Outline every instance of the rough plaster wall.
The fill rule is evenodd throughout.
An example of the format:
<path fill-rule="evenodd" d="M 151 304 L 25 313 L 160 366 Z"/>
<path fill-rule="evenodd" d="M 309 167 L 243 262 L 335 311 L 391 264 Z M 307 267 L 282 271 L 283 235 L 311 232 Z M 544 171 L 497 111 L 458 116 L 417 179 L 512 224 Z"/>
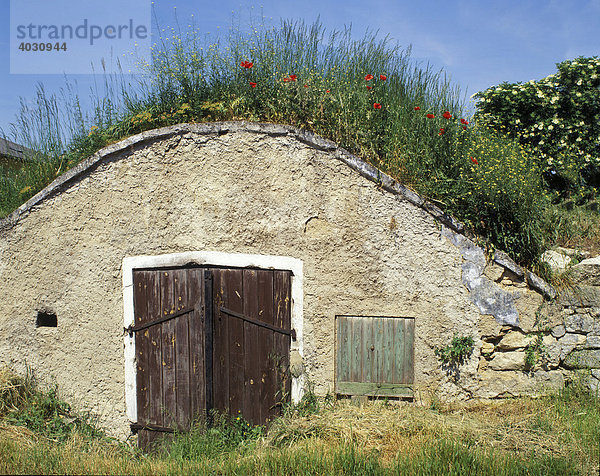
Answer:
<path fill-rule="evenodd" d="M 443 213 L 409 191 L 390 193 L 397 185 L 382 180 L 381 187 L 348 166 L 365 172 L 365 164 L 350 156 L 347 164 L 333 156 L 340 152 L 313 136 L 311 146 L 304 144 L 299 134 L 266 134 L 258 126 L 229 127 L 227 134 L 184 132 L 153 132 L 158 139 L 141 144 L 132 139 L 126 148 L 94 164 L 82 177 L 61 185 L 62 193 L 54 194 L 22 213 L 16 226 L 6 222 L 0 237 L 0 278 L 4 284 L 0 308 L 0 328 L 5 339 L 0 340 L 0 358 L 4 363 L 29 364 L 43 377 L 56 380 L 64 395 L 80 407 L 92 409 L 115 435 L 124 436 L 129 432 L 124 410 L 123 315 L 121 263 L 124 256 L 149 255 L 200 250 L 290 256 L 304 261 L 304 352 L 307 376 L 319 395 L 334 389 L 334 316 L 339 315 L 409 316 L 415 318 L 415 380 L 418 399 L 435 390 L 441 398 L 463 398 L 482 394 L 482 377 L 478 375 L 480 335 L 503 330 L 492 316 L 482 316 L 466 286 L 463 255 L 441 231 L 437 218 Z M 472 357 L 461 369 L 461 378 L 456 382 L 442 371 L 432 349 L 446 344 L 454 333 L 475 336 L 476 349 Z M 487 279 L 513 294 L 523 327 L 542 296 L 519 283 L 501 283 L 505 268 L 486 269 Z M 35 316 L 38 309 L 50 309 L 58 314 L 58 329 L 34 328 Z M 444 223 L 454 224 L 450 216 Z"/>
<path fill-rule="evenodd" d="M 240 132 L 212 137 L 189 134 L 158 141 L 107 160 L 63 192 L 40 203 L 14 227 L 1 236 L 0 277 L 4 284 L 0 315 L 1 334 L 12 338 L 0 340 L 1 361 L 13 364 L 27 362 L 43 376 L 55 379 L 64 395 L 81 407 L 91 408 L 113 432 L 122 435 L 128 431 L 124 410 L 123 311 L 120 265 L 124 256 L 149 255 L 197 250 L 284 255 L 304 260 L 305 368 L 318 394 L 334 389 L 334 315 L 412 316 L 416 318 L 415 381 L 422 388 L 440 378 L 440 370 L 431 346 L 443 344 L 456 328 L 475 329 L 479 314 L 461 283 L 461 255 L 442 235 L 433 217 L 397 196 L 385 192 L 340 161 L 290 138 Z M 44 307 L 58 313 L 58 328 L 34 328 L 36 311 Z"/>

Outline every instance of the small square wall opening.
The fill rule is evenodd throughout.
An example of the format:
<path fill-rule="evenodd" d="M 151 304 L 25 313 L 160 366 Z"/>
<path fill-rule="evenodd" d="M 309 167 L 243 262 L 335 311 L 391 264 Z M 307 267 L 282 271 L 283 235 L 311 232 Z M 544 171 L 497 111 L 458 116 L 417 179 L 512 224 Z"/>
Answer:
<path fill-rule="evenodd" d="M 57 314 L 47 311 L 38 311 L 36 319 L 36 327 L 57 327 Z"/>

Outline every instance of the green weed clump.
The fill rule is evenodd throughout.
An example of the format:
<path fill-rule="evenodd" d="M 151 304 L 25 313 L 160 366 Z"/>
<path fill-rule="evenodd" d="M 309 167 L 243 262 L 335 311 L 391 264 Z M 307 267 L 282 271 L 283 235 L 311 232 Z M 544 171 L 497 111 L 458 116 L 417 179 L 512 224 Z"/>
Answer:
<path fill-rule="evenodd" d="M 166 31 L 154 49 L 152 61 L 146 65 L 147 76 L 136 86 L 127 85 L 121 77 L 106 76 L 104 95 L 95 97 L 93 111 L 88 116 L 82 112 L 77 94 L 67 87 L 64 104 L 39 89 L 35 106 L 24 106 L 15 126 L 16 140 L 38 151 L 43 159 L 17 172 L 3 173 L 0 185 L 0 214 L 6 215 L 68 168 L 105 145 L 135 133 L 176 123 L 233 120 L 244 120 L 283 123 L 307 129 L 332 140 L 430 198 L 440 202 L 446 211 L 465 221 L 475 231 L 524 264 L 534 264 L 545 245 L 544 213 L 548 202 L 542 188 L 539 163 L 510 139 L 469 124 L 459 90 L 440 72 L 415 64 L 410 58 L 410 50 L 369 33 L 356 40 L 350 29 L 327 33 L 320 23 L 283 22 L 279 28 L 262 25 L 246 31 L 232 29 L 227 37 L 210 42 L 195 29 Z"/>
<path fill-rule="evenodd" d="M 469 336 L 462 336 L 454 335 L 450 343 L 443 347 L 434 349 L 435 353 L 443 364 L 452 365 L 460 365 L 472 354 L 474 343 L 473 337 Z"/>
<path fill-rule="evenodd" d="M 264 432 L 264 428 L 260 426 L 254 426 L 247 422 L 242 416 L 232 417 L 219 413 L 214 413 L 211 418 L 211 424 L 207 426 L 206 421 L 199 421 L 192 425 L 189 431 L 177 433 L 173 439 L 165 440 L 160 450 L 163 455 L 170 460 L 181 461 L 197 461 L 221 459 L 228 454 L 234 452 L 243 454 L 256 447 L 257 442 Z"/>
<path fill-rule="evenodd" d="M 75 414 L 69 404 L 59 398 L 56 387 L 42 389 L 30 369 L 22 376 L 4 368 L 0 373 L 0 417 L 7 423 L 11 425 L 23 426 L 36 433 L 56 441 L 65 441 L 75 433 L 91 437 L 102 437 L 103 433 L 92 424 L 89 417 Z"/>

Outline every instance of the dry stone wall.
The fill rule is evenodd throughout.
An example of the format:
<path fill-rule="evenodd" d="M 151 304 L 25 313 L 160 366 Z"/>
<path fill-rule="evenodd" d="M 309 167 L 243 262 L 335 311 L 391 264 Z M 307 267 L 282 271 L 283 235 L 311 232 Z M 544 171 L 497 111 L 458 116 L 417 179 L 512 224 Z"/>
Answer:
<path fill-rule="evenodd" d="M 600 289 L 597 285 L 600 267 L 598 258 L 591 258 L 571 267 L 571 278 L 574 282 L 571 287 L 562 289 L 554 300 L 531 299 L 529 309 L 523 314 L 529 317 L 516 326 L 488 327 L 490 332 L 483 332 L 480 353 L 479 371 L 485 386 L 480 395 L 493 398 L 520 394 L 528 390 L 527 385 L 517 384 L 531 377 L 549 389 L 558 388 L 569 382 L 580 380 L 596 393 L 599 389 L 600 365 Z M 504 289 L 516 288 L 527 294 L 522 282 L 516 275 L 497 278 Z M 558 263 L 564 263 L 563 259 L 551 258 Z"/>

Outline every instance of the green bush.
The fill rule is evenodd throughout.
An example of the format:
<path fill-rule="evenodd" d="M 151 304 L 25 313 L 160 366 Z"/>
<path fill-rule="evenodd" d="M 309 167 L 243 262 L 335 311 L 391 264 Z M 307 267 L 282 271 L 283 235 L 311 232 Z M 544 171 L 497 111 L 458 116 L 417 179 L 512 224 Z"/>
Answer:
<path fill-rule="evenodd" d="M 474 97 L 478 99 L 476 117 L 478 122 L 504 134 L 517 138 L 521 144 L 531 149 L 543 171 L 549 187 L 564 195 L 575 192 L 594 196 L 600 186 L 600 59 L 596 57 L 571 59 L 557 64 L 557 73 L 536 81 L 532 80 L 526 83 L 503 83 L 478 93 Z"/>

